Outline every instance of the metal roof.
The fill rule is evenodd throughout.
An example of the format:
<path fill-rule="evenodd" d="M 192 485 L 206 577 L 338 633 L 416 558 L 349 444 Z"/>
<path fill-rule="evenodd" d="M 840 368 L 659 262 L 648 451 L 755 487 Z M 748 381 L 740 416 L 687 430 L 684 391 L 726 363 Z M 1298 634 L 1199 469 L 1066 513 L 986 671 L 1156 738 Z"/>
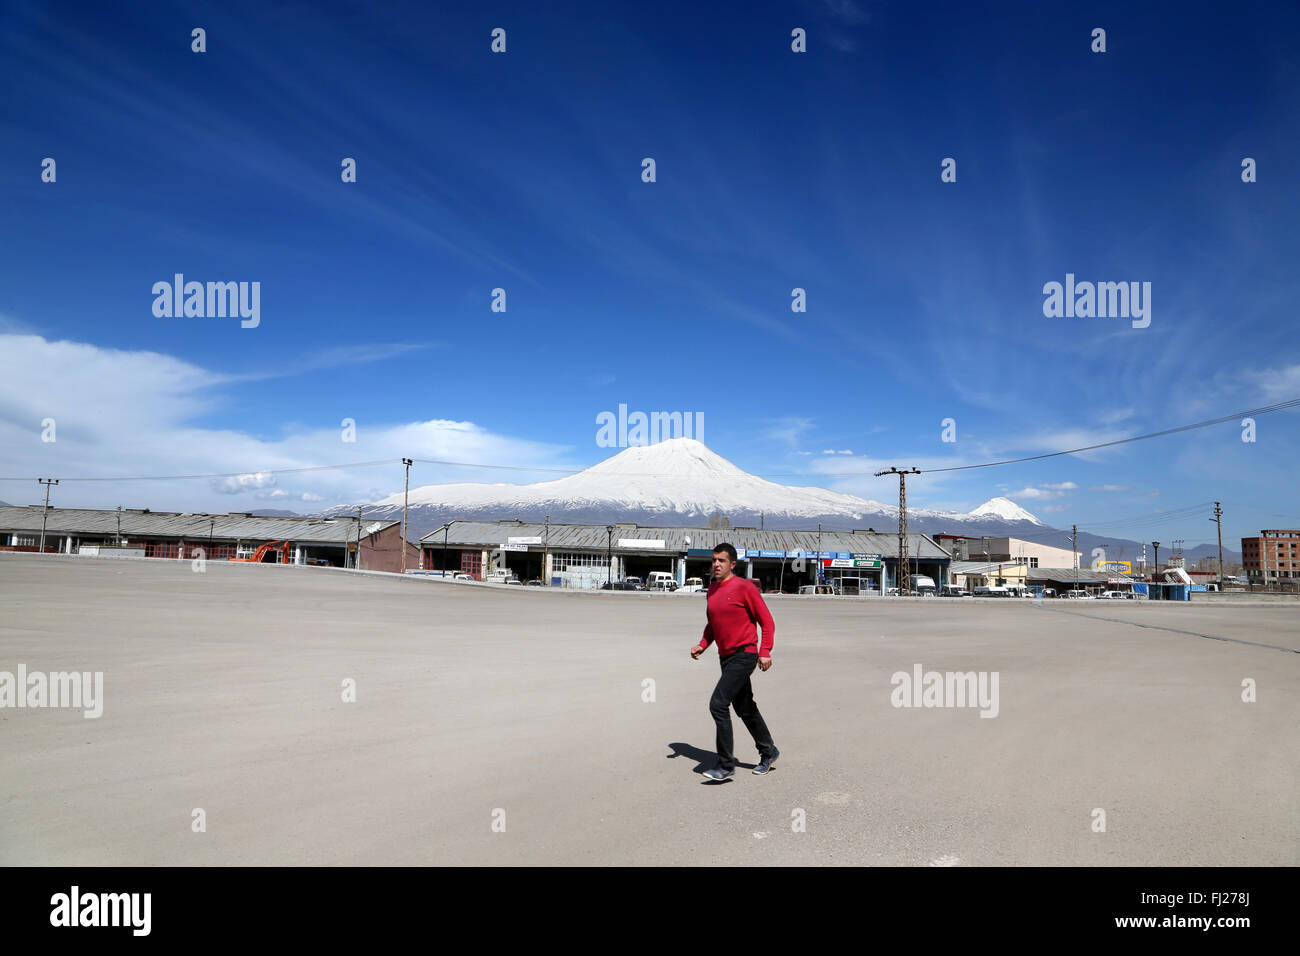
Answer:
<path fill-rule="evenodd" d="M 73 509 L 50 507 L 45 525 L 47 534 L 113 536 L 117 534 L 119 513 L 124 537 L 168 537 L 191 540 L 207 539 L 210 533 L 213 539 L 259 541 L 283 540 L 342 544 L 356 539 L 357 523 L 354 518 L 262 517 L 239 513 L 223 514 L 157 512 L 134 509 L 114 510 Z M 0 532 L 39 533 L 42 526 L 42 505 L 22 507 L 0 507 Z M 369 520 L 363 523 L 363 535 L 398 524 L 396 520 L 378 522 Z"/>
<path fill-rule="evenodd" d="M 980 574 L 986 571 L 996 571 L 1006 569 L 1013 569 L 1020 566 L 1017 562 L 952 561 L 950 565 L 950 573 L 955 574 Z"/>
<path fill-rule="evenodd" d="M 1049 568 L 1030 568 L 1027 573 L 1027 581 L 1073 582 L 1077 579 L 1080 584 L 1091 584 L 1106 583 L 1111 580 L 1140 580 L 1142 579 L 1120 573 L 1087 570 L 1083 569 L 1076 570 L 1072 568 L 1055 569 Z"/>
<path fill-rule="evenodd" d="M 614 550 L 620 552 L 672 553 L 712 547 L 726 541 L 738 548 L 762 550 L 814 550 L 818 548 L 818 531 L 647 527 L 624 523 L 614 526 L 612 537 Z M 513 521 L 453 521 L 448 525 L 447 542 L 449 546 L 494 548 L 506 543 L 509 537 L 537 537 L 547 541 L 551 550 L 606 550 L 608 539 L 606 525 L 550 524 L 548 539 L 545 524 Z M 861 532 L 823 531 L 820 537 L 822 551 L 876 553 L 888 558 L 897 558 L 898 534 Z M 914 558 L 946 560 L 950 555 L 925 535 L 909 534 L 909 554 Z M 619 539 L 663 540 L 664 548 L 618 547 Z M 444 541 L 442 526 L 420 538 L 421 546 L 435 548 Z"/>

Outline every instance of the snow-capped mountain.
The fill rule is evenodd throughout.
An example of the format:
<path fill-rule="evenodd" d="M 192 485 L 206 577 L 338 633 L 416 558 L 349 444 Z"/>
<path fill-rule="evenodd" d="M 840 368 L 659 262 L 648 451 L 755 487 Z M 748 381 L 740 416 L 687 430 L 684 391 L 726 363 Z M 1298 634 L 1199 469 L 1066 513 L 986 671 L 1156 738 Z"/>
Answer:
<path fill-rule="evenodd" d="M 782 485 L 747 473 L 693 438 L 676 438 L 653 444 L 626 448 L 601 463 L 560 479 L 527 484 L 491 483 L 457 483 L 426 485 L 409 491 L 409 537 L 416 538 L 450 519 L 501 519 L 540 520 L 547 514 L 553 522 L 604 523 L 612 520 L 647 525 L 701 525 L 719 511 L 735 526 L 778 528 L 876 528 L 883 531 L 897 528 L 897 506 L 817 487 Z M 916 531 L 960 530 L 966 533 L 1007 533 L 1044 523 L 1011 501 L 998 496 L 967 513 L 909 507 L 909 527 Z M 366 516 L 400 517 L 404 495 L 400 492 L 365 506 Z M 355 506 L 340 506 L 325 513 L 355 512 Z"/>
<path fill-rule="evenodd" d="M 966 517 L 972 519 L 988 518 L 1007 521 L 1027 521 L 1040 526 L 1045 526 L 1043 522 L 1029 512 L 1005 497 L 995 497 L 968 513 Z"/>

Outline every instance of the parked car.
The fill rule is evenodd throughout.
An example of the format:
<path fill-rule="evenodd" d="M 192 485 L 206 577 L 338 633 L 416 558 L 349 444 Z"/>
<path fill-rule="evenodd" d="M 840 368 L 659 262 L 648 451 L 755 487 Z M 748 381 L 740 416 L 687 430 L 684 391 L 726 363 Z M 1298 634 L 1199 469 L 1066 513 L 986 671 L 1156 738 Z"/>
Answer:
<path fill-rule="evenodd" d="M 1093 599 L 1093 595 L 1085 590 L 1070 590 L 1066 592 L 1065 597 L 1071 599 Z"/>
<path fill-rule="evenodd" d="M 956 585 L 950 584 L 944 586 L 940 596 L 953 597 L 959 597 L 966 596 L 966 592 L 963 587 Z"/>
<path fill-rule="evenodd" d="M 545 586 L 545 582 L 539 578 L 534 578 L 526 582 L 526 586 L 536 586 L 541 587 Z"/>
<path fill-rule="evenodd" d="M 911 575 L 911 581 L 914 592 L 922 596 L 933 596 L 937 594 L 937 588 L 935 582 L 931 577 L 923 575 Z"/>
<path fill-rule="evenodd" d="M 622 580 L 613 582 L 608 582 L 601 587 L 602 590 L 633 591 L 645 591 L 646 588 L 640 577 L 629 577 Z"/>
<path fill-rule="evenodd" d="M 678 588 L 676 593 L 706 593 L 707 589 L 702 579 L 698 577 L 688 577 L 682 587 Z"/>
<path fill-rule="evenodd" d="M 476 580 L 473 575 L 465 572 L 456 572 L 451 580 L 458 581 L 472 581 Z"/>
<path fill-rule="evenodd" d="M 650 573 L 647 582 L 647 589 L 653 591 L 662 591 L 671 592 L 678 589 L 677 581 L 671 572 L 661 571 L 655 571 Z"/>
<path fill-rule="evenodd" d="M 1096 596 L 1100 599 L 1121 600 L 1126 598 L 1126 593 L 1118 590 L 1107 590 Z"/>
<path fill-rule="evenodd" d="M 977 597 L 1011 597 L 1011 592 L 1007 587 L 999 585 L 992 585 L 990 586 L 981 586 L 974 589 L 973 595 Z"/>
<path fill-rule="evenodd" d="M 503 570 L 492 570 L 485 575 L 484 581 L 488 583 L 507 584 L 519 584 L 521 583 L 513 571 Z"/>
<path fill-rule="evenodd" d="M 834 594 L 834 589 L 831 585 L 825 584 L 820 585 L 804 585 L 799 588 L 798 594 L 803 595 L 829 595 Z"/>
<path fill-rule="evenodd" d="M 900 592 L 898 587 L 889 587 L 887 590 L 887 596 L 899 596 Z"/>

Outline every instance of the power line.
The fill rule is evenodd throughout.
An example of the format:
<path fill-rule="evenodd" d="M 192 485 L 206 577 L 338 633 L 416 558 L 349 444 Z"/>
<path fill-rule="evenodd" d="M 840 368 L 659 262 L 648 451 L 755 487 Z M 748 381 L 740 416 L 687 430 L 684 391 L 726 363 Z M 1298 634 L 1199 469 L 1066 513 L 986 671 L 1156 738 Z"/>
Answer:
<path fill-rule="evenodd" d="M 1073 449 L 1014 459 L 967 465 L 922 470 L 926 473 L 946 472 L 981 468 L 1039 460 L 1125 444 L 1215 425 L 1242 418 L 1261 415 L 1293 407 L 1300 406 L 1300 398 L 1272 405 L 1231 414 L 1213 419 L 1128 438 L 1085 446 Z"/>

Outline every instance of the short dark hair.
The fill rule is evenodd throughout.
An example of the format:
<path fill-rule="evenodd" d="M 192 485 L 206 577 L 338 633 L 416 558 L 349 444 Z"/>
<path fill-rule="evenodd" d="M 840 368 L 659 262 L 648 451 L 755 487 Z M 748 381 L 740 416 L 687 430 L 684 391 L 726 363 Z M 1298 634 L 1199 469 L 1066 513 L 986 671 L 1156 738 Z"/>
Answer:
<path fill-rule="evenodd" d="M 738 560 L 736 549 L 729 543 L 723 542 L 714 547 L 712 553 L 715 554 L 725 552 L 733 563 Z"/>

